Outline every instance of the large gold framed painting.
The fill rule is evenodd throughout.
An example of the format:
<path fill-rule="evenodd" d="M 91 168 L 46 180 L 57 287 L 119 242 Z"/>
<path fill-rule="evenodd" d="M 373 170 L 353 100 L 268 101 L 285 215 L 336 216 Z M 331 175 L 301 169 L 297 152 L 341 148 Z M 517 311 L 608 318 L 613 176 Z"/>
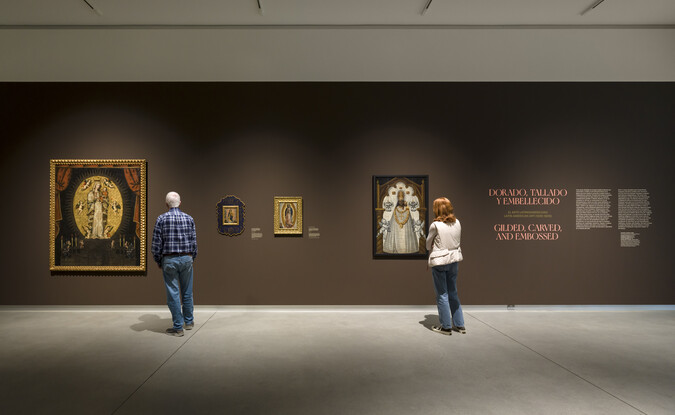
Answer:
<path fill-rule="evenodd" d="M 426 258 L 426 232 L 428 228 L 428 176 L 373 176 L 373 258 Z"/>
<path fill-rule="evenodd" d="M 50 271 L 146 271 L 146 160 L 50 160 Z"/>

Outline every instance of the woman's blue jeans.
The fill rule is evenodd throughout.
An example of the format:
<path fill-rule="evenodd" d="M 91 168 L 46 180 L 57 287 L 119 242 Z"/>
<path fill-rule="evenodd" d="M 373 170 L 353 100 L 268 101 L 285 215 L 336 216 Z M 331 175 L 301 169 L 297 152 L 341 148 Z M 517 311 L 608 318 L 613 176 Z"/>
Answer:
<path fill-rule="evenodd" d="M 179 330 L 183 330 L 183 324 L 193 324 L 193 259 L 190 255 L 184 256 L 170 256 L 162 258 L 162 267 L 167 296 L 167 304 L 172 315 L 173 324 L 173 328 Z M 181 299 L 182 301 L 182 313 L 181 310 Z"/>
<path fill-rule="evenodd" d="M 458 271 L 458 262 L 446 265 L 432 267 L 432 271 L 434 286 L 436 293 L 439 318 L 442 327 L 447 329 L 453 326 L 460 327 L 464 327 L 464 320 L 460 302 L 458 296 L 456 282 Z"/>

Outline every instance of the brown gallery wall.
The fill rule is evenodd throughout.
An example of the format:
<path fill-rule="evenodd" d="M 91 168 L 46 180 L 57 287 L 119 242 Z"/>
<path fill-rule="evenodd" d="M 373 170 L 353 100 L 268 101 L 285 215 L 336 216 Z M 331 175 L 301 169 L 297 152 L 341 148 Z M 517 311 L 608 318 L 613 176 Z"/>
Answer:
<path fill-rule="evenodd" d="M 372 259 L 372 175 L 429 175 L 429 197 L 449 196 L 462 223 L 464 260 L 460 265 L 459 288 L 464 304 L 675 304 L 673 272 L 673 154 L 670 147 L 675 136 L 675 83 L 0 83 L 3 134 L 1 169 L 4 187 L 0 305 L 165 304 L 161 272 L 149 256 L 146 275 L 93 275 L 51 274 L 48 263 L 50 158 L 147 159 L 148 171 L 148 233 L 164 209 L 164 194 L 172 189 L 182 194 L 184 210 L 196 219 L 199 247 L 195 268 L 196 304 L 290 305 L 433 304 L 431 277 L 424 260 Z M 273 196 L 303 196 L 305 234 L 298 238 L 273 237 Z M 220 235 L 216 227 L 216 203 L 231 193 L 246 202 L 246 232 L 237 238 Z M 640 213 L 652 223 L 636 229 L 619 229 L 619 189 L 636 189 L 651 213 Z M 603 200 L 608 203 L 609 226 L 581 230 Z M 526 198 L 557 191 L 557 204 L 534 205 L 507 197 L 518 189 Z M 309 226 L 319 228 L 320 238 L 308 238 Z M 252 240 L 252 227 L 261 228 L 263 239 Z"/>

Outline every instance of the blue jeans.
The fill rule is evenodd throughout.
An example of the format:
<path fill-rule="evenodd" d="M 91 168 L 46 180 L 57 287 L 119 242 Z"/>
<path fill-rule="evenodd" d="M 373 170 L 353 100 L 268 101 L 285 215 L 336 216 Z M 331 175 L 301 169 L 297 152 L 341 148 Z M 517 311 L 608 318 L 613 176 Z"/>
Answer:
<path fill-rule="evenodd" d="M 183 330 L 183 324 L 193 324 L 193 258 L 188 255 L 186 256 L 171 256 L 162 258 L 162 267 L 167 296 L 167 304 L 172 314 L 173 328 Z M 181 310 L 181 299 L 182 301 L 182 313 Z"/>
<path fill-rule="evenodd" d="M 443 328 L 451 328 L 453 325 L 457 327 L 464 327 L 464 321 L 460 302 L 458 296 L 456 282 L 458 271 L 458 262 L 446 265 L 432 267 L 432 273 L 437 299 L 437 305 L 440 322 Z"/>

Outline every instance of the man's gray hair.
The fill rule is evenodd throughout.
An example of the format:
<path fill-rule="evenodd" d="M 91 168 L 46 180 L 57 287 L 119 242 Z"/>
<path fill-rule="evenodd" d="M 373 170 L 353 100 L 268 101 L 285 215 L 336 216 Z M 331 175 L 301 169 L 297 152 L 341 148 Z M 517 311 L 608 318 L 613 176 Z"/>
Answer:
<path fill-rule="evenodd" d="M 168 192 L 166 196 L 166 202 L 167 206 L 171 208 L 178 207 L 181 203 L 180 196 L 178 193 L 174 192 Z"/>

